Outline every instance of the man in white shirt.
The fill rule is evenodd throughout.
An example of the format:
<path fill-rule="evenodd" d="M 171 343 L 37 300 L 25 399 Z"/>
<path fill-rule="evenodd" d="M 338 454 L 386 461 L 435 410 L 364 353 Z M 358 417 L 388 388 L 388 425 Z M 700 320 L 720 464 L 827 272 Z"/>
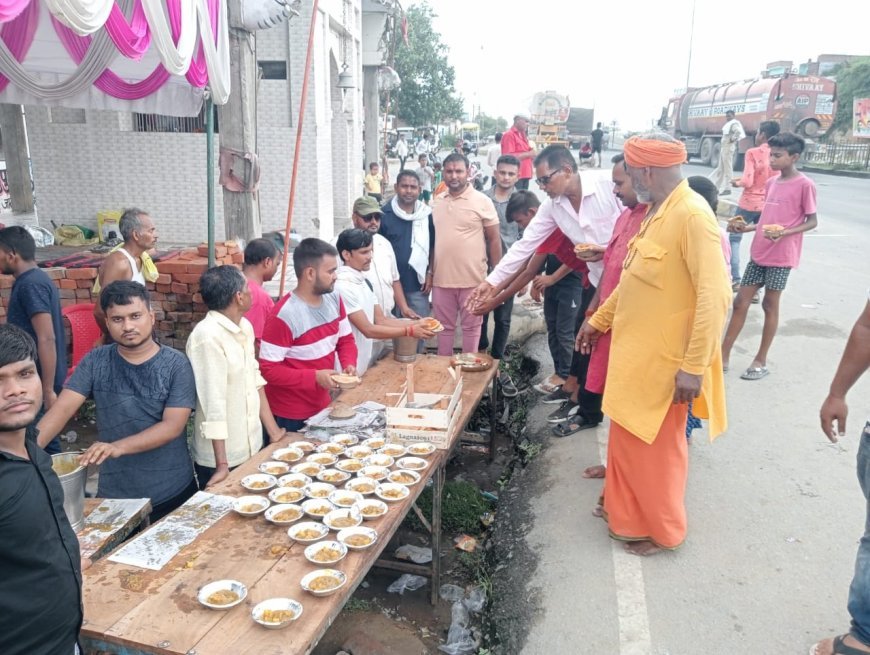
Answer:
<path fill-rule="evenodd" d="M 263 431 L 267 433 L 270 442 L 278 442 L 286 433 L 276 423 L 265 395 L 265 386 L 255 354 L 253 327 L 244 316 L 251 304 L 251 293 L 244 275 L 234 265 L 224 265 L 207 270 L 200 278 L 200 292 L 209 311 L 203 320 L 196 324 L 186 344 L 186 351 L 192 367 L 196 384 L 197 398 L 192 452 L 200 490 L 225 479 L 230 471 L 257 454 L 264 444 Z"/>
<path fill-rule="evenodd" d="M 432 194 L 433 184 L 435 177 L 434 169 L 428 164 L 428 155 L 422 154 L 418 158 L 419 167 L 417 172 L 421 186 L 421 191 L 420 198 L 424 203 L 429 204 L 431 199 Z"/>
<path fill-rule="evenodd" d="M 577 161 L 565 146 L 551 145 L 542 150 L 534 160 L 536 181 L 548 196 L 523 233 L 523 237 L 514 243 L 486 279 L 470 296 L 467 307 L 478 312 L 479 303 L 489 298 L 496 287 L 523 267 L 541 244 L 558 228 L 576 245 L 586 244 L 590 247 L 577 255 L 587 263 L 590 286 L 583 290 L 583 301 L 577 319 L 579 328 L 603 272 L 603 253 L 611 238 L 615 222 L 623 208 L 613 194 L 613 184 L 609 173 L 597 169 L 578 173 Z M 595 427 L 603 418 L 601 411 L 601 395 L 585 391 L 585 380 L 589 356 L 575 352 L 571 367 L 571 376 L 577 379 L 580 406 L 578 420 L 581 429 Z M 570 398 L 571 390 L 562 388 L 545 397 L 544 402 L 562 402 Z"/>
<path fill-rule="evenodd" d="M 719 160 L 716 167 L 709 177 L 717 186 L 720 195 L 729 195 L 731 181 L 733 177 L 733 167 L 735 151 L 740 140 L 746 137 L 744 129 L 740 121 L 736 119 L 734 110 L 727 110 L 726 115 L 726 122 L 723 126 Z"/>
<path fill-rule="evenodd" d="M 434 333 L 423 328 L 421 320 L 409 321 L 394 318 L 386 314 L 380 305 L 365 272 L 373 265 L 373 235 L 370 231 L 353 228 L 339 234 L 336 245 L 342 263 L 337 272 L 336 290 L 342 298 L 357 348 L 358 356 L 356 369 L 358 375 L 362 375 L 379 357 L 382 350 L 382 340 L 405 336 L 430 338 Z"/>
<path fill-rule="evenodd" d="M 425 137 L 421 137 L 417 142 L 415 148 L 416 155 L 419 157 L 421 155 L 428 155 L 430 148 L 430 143 Z"/>
<path fill-rule="evenodd" d="M 400 164 L 399 171 L 403 170 L 409 155 L 409 146 L 406 140 L 404 133 L 400 133 L 395 148 Z"/>
<path fill-rule="evenodd" d="M 503 134 L 499 132 L 495 134 L 495 140 L 494 144 L 490 146 L 487 152 L 487 162 L 490 168 L 494 171 L 497 165 L 498 160 L 502 154 L 501 143 Z M 495 186 L 495 176 L 493 173 L 492 180 L 493 186 Z"/>
<path fill-rule="evenodd" d="M 377 201 L 365 195 L 354 202 L 352 214 L 353 227 L 369 232 L 373 237 L 373 259 L 370 267 L 366 269 L 365 276 L 370 282 L 378 303 L 386 314 L 390 314 L 396 306 L 400 314 L 407 318 L 421 318 L 408 305 L 401 284 L 394 251 L 390 241 L 378 233 L 381 223 L 382 211 Z"/>

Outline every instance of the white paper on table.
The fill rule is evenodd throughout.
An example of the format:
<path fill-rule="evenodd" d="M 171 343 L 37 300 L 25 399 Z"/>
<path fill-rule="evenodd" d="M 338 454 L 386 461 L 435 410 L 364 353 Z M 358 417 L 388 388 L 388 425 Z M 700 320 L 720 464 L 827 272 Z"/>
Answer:
<path fill-rule="evenodd" d="M 199 491 L 183 505 L 136 538 L 130 541 L 107 559 L 115 562 L 158 571 L 183 548 L 230 511 L 234 498 Z"/>

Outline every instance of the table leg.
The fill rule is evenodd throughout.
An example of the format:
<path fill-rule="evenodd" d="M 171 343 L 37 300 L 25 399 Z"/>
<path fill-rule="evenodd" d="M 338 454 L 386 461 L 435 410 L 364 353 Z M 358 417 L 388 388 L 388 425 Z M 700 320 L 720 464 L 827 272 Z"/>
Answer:
<path fill-rule="evenodd" d="M 490 431 L 489 435 L 488 452 L 488 461 L 492 463 L 494 456 L 494 452 L 495 436 L 497 428 L 498 413 L 497 409 L 499 384 L 498 383 L 498 373 L 493 378 L 492 382 L 491 401 Z"/>
<path fill-rule="evenodd" d="M 431 594 L 430 598 L 432 606 L 437 604 L 439 596 L 441 568 L 441 556 L 440 552 L 441 540 L 442 498 L 446 472 L 446 460 L 434 474 L 433 479 L 432 525 L 431 536 L 432 557 Z"/>

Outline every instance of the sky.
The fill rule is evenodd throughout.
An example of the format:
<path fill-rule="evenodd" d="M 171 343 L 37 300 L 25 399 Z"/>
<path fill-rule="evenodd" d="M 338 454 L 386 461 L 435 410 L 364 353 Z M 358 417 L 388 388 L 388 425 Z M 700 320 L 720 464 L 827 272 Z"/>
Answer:
<path fill-rule="evenodd" d="M 696 0 L 690 69 L 689 58 L 693 0 L 625 0 L 621 2 L 592 0 L 429 0 L 437 15 L 435 26 L 449 48 L 449 59 L 456 72 L 456 86 L 469 113 L 478 106 L 483 113 L 508 118 L 527 110 L 535 92 L 551 90 L 569 96 L 572 106 L 595 107 L 595 121 L 618 122 L 618 130 L 648 130 L 675 91 L 686 88 L 687 70 L 691 87 L 754 78 L 772 61 L 791 60 L 796 65 L 824 54 L 870 55 L 870 4 L 850 0 L 799 1 L 741 0 Z M 405 8 L 424 0 L 401 0 Z"/>

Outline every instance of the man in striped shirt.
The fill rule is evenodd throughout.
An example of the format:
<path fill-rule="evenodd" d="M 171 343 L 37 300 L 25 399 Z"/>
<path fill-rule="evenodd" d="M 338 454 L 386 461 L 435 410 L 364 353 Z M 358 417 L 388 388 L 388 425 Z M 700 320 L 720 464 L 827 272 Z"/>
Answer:
<path fill-rule="evenodd" d="M 326 242 L 315 238 L 308 238 L 301 241 L 293 254 L 294 269 L 298 281 L 296 288 L 278 303 L 265 324 L 259 355 L 261 372 L 267 382 L 266 395 L 278 425 L 288 431 L 299 431 L 304 425 L 304 421 L 328 406 L 331 400 L 329 390 L 337 386 L 331 376 L 336 374 L 336 358 L 344 373 L 356 374 L 357 349 L 341 298 L 334 290 L 338 262 L 336 249 Z"/>

